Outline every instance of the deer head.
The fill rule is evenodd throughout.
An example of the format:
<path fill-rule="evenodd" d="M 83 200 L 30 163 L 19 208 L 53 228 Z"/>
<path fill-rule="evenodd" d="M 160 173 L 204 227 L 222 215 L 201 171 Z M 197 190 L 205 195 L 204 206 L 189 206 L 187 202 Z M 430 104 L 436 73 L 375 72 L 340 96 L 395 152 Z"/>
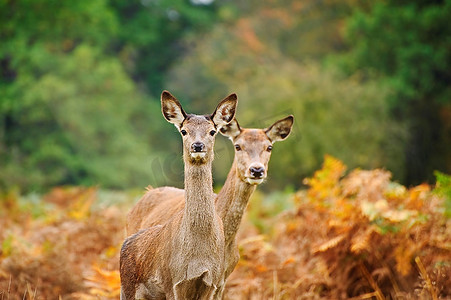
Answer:
<path fill-rule="evenodd" d="M 167 121 L 175 125 L 182 136 L 183 142 L 183 150 L 185 163 L 196 164 L 202 164 L 213 160 L 213 150 L 215 137 L 218 129 L 230 123 L 233 119 L 235 115 L 237 100 L 236 94 L 232 94 L 228 96 L 219 103 L 215 111 L 210 115 L 202 115 L 186 114 L 178 100 L 167 91 L 163 91 L 161 98 L 162 111 L 163 115 Z"/>
<path fill-rule="evenodd" d="M 249 129 L 241 128 L 235 119 L 225 126 L 221 127 L 220 131 L 223 135 L 228 137 L 234 144 L 235 148 L 235 160 L 238 173 L 241 180 L 252 185 L 257 185 L 263 182 L 267 176 L 268 164 L 271 154 L 272 147 L 275 142 L 286 139 L 290 133 L 295 118 L 291 115 L 276 122 L 272 125 L 265 129 Z"/>

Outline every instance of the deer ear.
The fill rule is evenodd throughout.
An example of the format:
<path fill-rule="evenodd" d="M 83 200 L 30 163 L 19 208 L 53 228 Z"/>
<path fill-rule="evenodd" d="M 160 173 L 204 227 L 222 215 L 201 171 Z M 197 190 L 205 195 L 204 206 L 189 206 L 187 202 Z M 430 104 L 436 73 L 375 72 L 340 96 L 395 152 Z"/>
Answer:
<path fill-rule="evenodd" d="M 183 109 L 180 103 L 172 94 L 165 90 L 162 92 L 161 99 L 161 103 L 162 111 L 163 115 L 167 121 L 173 124 L 177 127 L 180 128 L 182 124 L 186 117 L 186 114 Z"/>
<path fill-rule="evenodd" d="M 286 138 L 287 138 L 291 131 L 294 120 L 294 117 L 291 115 L 287 117 L 276 122 L 268 128 L 264 130 L 269 139 L 273 142 L 284 140 Z"/>
<path fill-rule="evenodd" d="M 233 119 L 235 115 L 237 103 L 237 98 L 236 94 L 231 94 L 221 101 L 218 105 L 215 111 L 211 116 L 211 120 L 215 123 L 218 128 L 220 128 L 230 123 Z"/>
<path fill-rule="evenodd" d="M 227 137 L 233 141 L 241 132 L 241 129 L 236 119 L 233 119 L 231 122 L 221 127 L 219 131 L 220 131 L 221 134 Z"/>

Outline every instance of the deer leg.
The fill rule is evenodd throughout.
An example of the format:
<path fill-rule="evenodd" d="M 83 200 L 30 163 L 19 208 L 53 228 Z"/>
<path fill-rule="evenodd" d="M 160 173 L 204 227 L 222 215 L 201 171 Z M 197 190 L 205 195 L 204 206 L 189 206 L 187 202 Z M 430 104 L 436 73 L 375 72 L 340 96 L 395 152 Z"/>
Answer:
<path fill-rule="evenodd" d="M 233 271 L 237 264 L 240 258 L 240 255 L 237 247 L 235 243 L 233 243 L 229 245 L 227 250 L 226 253 L 231 253 L 231 254 L 227 259 L 226 257 L 225 271 L 224 282 L 224 286 L 227 279 Z"/>
<path fill-rule="evenodd" d="M 213 299 L 217 300 L 221 300 L 223 298 L 223 294 L 225 286 L 225 283 L 222 283 L 222 284 L 218 286 L 217 290 L 215 292 Z"/>

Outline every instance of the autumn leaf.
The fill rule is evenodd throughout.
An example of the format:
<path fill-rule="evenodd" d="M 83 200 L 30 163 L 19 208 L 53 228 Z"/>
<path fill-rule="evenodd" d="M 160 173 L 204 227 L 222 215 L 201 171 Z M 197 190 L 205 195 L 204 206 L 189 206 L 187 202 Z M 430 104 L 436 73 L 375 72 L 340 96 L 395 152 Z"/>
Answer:
<path fill-rule="evenodd" d="M 352 239 L 351 241 L 351 245 L 350 249 L 352 253 L 358 254 L 365 250 L 369 250 L 371 235 L 372 235 L 374 231 L 373 227 L 368 227 L 363 233 L 355 235 Z"/>
<path fill-rule="evenodd" d="M 336 247 L 339 243 L 345 239 L 346 235 L 344 234 L 343 234 L 326 241 L 328 242 L 323 243 L 317 247 L 314 248 L 313 253 L 322 252 L 324 252 L 332 248 Z"/>
<path fill-rule="evenodd" d="M 346 170 L 346 166 L 340 161 L 332 156 L 326 155 L 324 159 L 323 167 L 319 170 L 315 172 L 313 178 L 307 178 L 304 180 L 304 184 L 310 185 L 310 189 L 308 190 L 308 194 L 311 198 L 321 202 L 325 200 L 329 197 L 333 197 L 337 195 L 340 191 L 338 183 L 339 180 Z"/>
<path fill-rule="evenodd" d="M 282 267 L 284 267 L 288 265 L 293 264 L 296 260 L 296 258 L 292 256 L 288 258 L 283 262 L 282 263 Z"/>
<path fill-rule="evenodd" d="M 79 195 L 70 207 L 68 213 L 69 216 L 77 220 L 81 220 L 85 219 L 89 216 L 91 208 L 92 205 L 96 198 L 96 189 L 94 188 L 90 188 L 85 191 Z"/>
<path fill-rule="evenodd" d="M 110 271 L 103 269 L 97 264 L 95 264 L 91 267 L 95 274 L 86 278 L 90 287 L 90 293 L 94 295 L 98 295 L 109 298 L 114 298 L 120 295 L 120 288 L 121 288 L 119 271 L 116 270 Z"/>

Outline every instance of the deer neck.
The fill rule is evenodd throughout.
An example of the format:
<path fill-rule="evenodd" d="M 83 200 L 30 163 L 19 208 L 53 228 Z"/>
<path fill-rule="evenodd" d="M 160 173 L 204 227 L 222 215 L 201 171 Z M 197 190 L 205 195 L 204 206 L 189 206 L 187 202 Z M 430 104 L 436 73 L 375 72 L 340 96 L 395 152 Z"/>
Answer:
<path fill-rule="evenodd" d="M 250 197 L 255 190 L 256 186 L 255 185 L 251 185 L 243 181 L 238 174 L 236 161 L 234 161 L 227 177 L 226 182 L 216 198 L 216 208 L 220 217 L 223 221 L 225 241 L 226 245 L 234 241 L 237 232 L 240 225 L 243 214 L 247 206 Z"/>
<path fill-rule="evenodd" d="M 189 163 L 185 163 L 185 207 L 182 222 L 183 226 L 193 233 L 199 232 L 200 233 L 206 229 L 211 228 L 214 221 L 215 207 L 213 202 L 214 196 L 212 188 L 212 163 L 210 161 L 201 165 L 194 165 Z"/>

